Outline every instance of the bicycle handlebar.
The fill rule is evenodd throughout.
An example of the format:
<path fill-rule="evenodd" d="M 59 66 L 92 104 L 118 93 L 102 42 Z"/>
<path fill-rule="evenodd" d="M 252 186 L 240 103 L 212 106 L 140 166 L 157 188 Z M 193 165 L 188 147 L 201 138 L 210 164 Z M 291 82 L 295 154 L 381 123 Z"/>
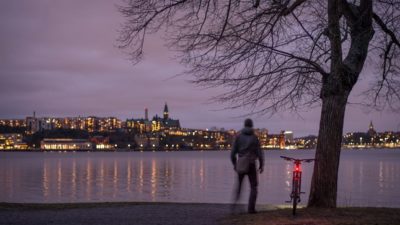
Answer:
<path fill-rule="evenodd" d="M 315 161 L 315 159 L 297 159 L 285 156 L 279 156 L 285 160 L 289 161 L 298 162 L 304 162 L 309 163 L 313 161 Z"/>

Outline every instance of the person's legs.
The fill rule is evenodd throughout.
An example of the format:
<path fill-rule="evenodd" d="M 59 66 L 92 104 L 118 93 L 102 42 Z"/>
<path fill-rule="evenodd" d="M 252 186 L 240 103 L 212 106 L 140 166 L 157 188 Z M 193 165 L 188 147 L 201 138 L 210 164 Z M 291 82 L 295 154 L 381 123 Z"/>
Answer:
<path fill-rule="evenodd" d="M 257 192 L 258 180 L 256 166 L 255 164 L 251 164 L 250 167 L 248 175 L 249 176 L 250 188 L 250 194 L 248 206 L 248 212 L 251 213 L 255 213 L 255 207 L 257 195 Z"/>
<path fill-rule="evenodd" d="M 245 175 L 243 174 L 237 174 L 238 179 L 237 180 L 237 184 L 235 186 L 233 196 L 233 204 L 231 206 L 231 213 L 236 213 L 238 209 L 239 208 L 237 208 L 241 193 L 242 186 L 242 182 L 244 178 Z"/>
<path fill-rule="evenodd" d="M 239 201 L 241 192 L 242 184 L 242 182 L 244 178 L 245 174 L 238 174 L 238 183 L 236 187 L 235 194 L 235 204 Z"/>

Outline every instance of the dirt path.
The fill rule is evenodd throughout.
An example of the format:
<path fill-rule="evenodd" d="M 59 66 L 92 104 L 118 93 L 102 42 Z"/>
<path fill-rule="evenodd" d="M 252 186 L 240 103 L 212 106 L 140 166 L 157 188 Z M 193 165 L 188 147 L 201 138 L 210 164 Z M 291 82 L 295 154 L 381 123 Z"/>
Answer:
<path fill-rule="evenodd" d="M 128 203 L 118 204 L 113 204 L 101 203 L 101 204 L 63 205 L 23 205 L 7 204 L 0 206 L 0 225 L 43 225 L 47 224 L 68 225 L 94 224 L 95 225 L 109 225 L 113 224 L 120 225 L 176 225 L 216 225 L 220 219 L 229 215 L 230 211 L 229 205 L 223 204 L 177 204 L 173 203 L 169 204 L 132 204 Z"/>

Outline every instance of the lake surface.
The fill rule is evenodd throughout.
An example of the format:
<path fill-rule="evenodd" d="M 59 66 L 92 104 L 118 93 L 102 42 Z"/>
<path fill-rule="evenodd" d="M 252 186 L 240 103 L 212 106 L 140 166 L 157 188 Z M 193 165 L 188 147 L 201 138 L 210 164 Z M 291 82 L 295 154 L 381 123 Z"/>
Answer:
<path fill-rule="evenodd" d="M 229 160 L 229 151 L 204 151 L 202 152 L 0 152 L 0 202 L 56 203 L 61 202 L 112 202 L 116 201 L 177 202 L 225 203 L 231 202 L 236 175 Z M 338 194 L 338 204 L 342 206 L 353 206 L 400 207 L 400 150 L 391 150 L 343 150 L 341 154 Z M 293 150 L 279 151 L 265 151 L 266 164 L 264 173 L 259 176 L 259 189 L 258 204 L 285 204 L 285 200 L 289 200 L 289 193 L 291 189 L 292 164 L 279 158 L 280 155 L 301 158 L 314 158 L 315 150 Z M 302 205 L 307 203 L 313 164 L 303 164 L 303 179 L 302 188 L 306 193 L 302 198 Z M 248 195 L 248 185 L 247 179 L 242 201 L 246 202 Z"/>

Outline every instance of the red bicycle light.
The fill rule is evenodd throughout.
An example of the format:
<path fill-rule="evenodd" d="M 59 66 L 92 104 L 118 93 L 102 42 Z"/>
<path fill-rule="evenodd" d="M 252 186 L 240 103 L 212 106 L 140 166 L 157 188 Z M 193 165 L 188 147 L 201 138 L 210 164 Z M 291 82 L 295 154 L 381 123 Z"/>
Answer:
<path fill-rule="evenodd" d="M 300 165 L 296 165 L 295 168 L 296 171 L 300 171 Z"/>

